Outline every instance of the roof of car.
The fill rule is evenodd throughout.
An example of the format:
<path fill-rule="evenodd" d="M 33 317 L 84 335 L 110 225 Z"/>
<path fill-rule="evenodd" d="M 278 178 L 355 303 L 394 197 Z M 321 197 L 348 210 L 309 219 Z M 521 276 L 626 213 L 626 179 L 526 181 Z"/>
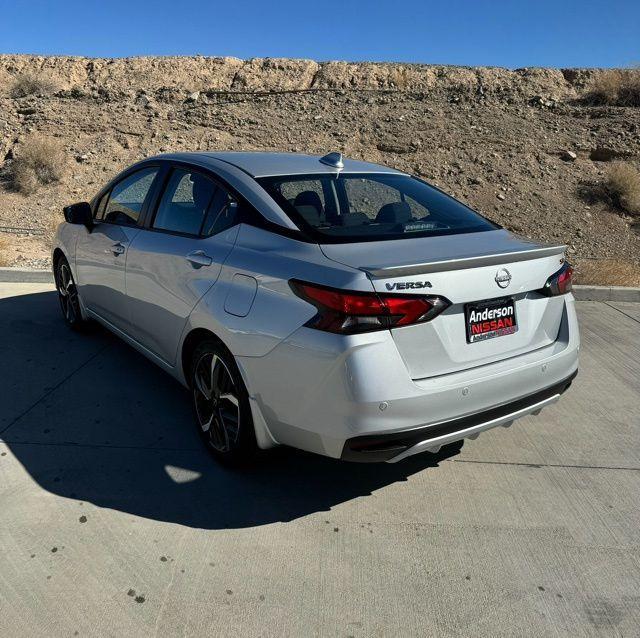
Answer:
<path fill-rule="evenodd" d="M 203 152 L 178 153 L 163 155 L 163 158 L 185 161 L 194 160 L 201 164 L 206 164 L 208 159 L 223 161 L 238 168 L 254 178 L 271 176 L 305 174 L 335 174 L 338 169 L 320 161 L 322 156 L 316 156 L 297 153 L 212 151 L 208 152 Z M 385 173 L 404 174 L 386 166 L 344 158 L 344 166 L 339 172 L 358 173 Z"/>

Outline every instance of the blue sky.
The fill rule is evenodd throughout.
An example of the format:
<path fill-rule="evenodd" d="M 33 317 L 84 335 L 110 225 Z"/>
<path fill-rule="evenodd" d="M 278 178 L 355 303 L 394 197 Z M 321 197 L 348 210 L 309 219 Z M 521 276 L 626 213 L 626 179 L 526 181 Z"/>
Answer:
<path fill-rule="evenodd" d="M 134 55 L 226 55 L 240 57 L 300 57 L 321 60 L 361 60 L 506 66 L 512 68 L 524 66 L 626 66 L 640 63 L 640 0 L 516 0 L 431 2 L 427 0 L 345 1 L 285 0 L 167 1 L 75 0 L 0 0 L 0 53 L 28 53 L 120 57 Z"/>

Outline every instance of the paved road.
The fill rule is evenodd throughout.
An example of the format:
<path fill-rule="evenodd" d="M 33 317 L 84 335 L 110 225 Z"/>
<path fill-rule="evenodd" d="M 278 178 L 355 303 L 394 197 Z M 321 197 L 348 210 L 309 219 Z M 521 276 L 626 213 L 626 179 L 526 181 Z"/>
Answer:
<path fill-rule="evenodd" d="M 0 289 L 0 352 L 2 356 L 2 391 L 0 407 L 0 636 L 477 636 L 638 636 L 640 624 L 640 305 L 584 302 L 579 307 L 583 338 L 580 376 L 560 403 L 507 429 L 488 432 L 449 458 L 415 457 L 397 465 L 352 465 L 285 450 L 242 475 L 217 467 L 202 449 L 191 425 L 186 392 L 135 352 L 101 330 L 82 338 L 66 330 L 58 316 L 55 296 L 48 285 L 1 284 Z"/>

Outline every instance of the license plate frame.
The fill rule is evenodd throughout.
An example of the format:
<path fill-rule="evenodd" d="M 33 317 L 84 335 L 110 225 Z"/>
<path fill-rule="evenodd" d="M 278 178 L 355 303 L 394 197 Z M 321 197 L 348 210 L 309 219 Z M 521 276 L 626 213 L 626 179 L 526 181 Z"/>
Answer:
<path fill-rule="evenodd" d="M 518 327 L 515 298 L 510 296 L 468 303 L 464 306 L 466 339 L 469 344 L 481 342 L 495 338 L 514 334 L 518 331 Z"/>

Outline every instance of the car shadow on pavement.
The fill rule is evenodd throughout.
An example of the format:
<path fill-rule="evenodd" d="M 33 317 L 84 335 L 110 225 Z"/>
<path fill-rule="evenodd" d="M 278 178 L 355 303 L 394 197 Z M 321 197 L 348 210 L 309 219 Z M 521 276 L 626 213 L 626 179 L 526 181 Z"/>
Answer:
<path fill-rule="evenodd" d="M 4 384 L 7 391 L 0 401 L 0 436 L 35 482 L 50 493 L 151 519 L 206 529 L 240 528 L 296 519 L 371 493 L 431 467 L 459 452 L 459 446 L 450 446 L 437 455 L 423 454 L 396 464 L 352 464 L 284 448 L 265 453 L 251 467 L 233 470 L 217 465 L 199 440 L 192 418 L 188 392 L 166 374 L 108 332 L 96 326 L 87 334 L 76 334 L 67 329 L 60 316 L 55 292 L 44 292 L 0 299 L 0 354 L 5 362 Z"/>

